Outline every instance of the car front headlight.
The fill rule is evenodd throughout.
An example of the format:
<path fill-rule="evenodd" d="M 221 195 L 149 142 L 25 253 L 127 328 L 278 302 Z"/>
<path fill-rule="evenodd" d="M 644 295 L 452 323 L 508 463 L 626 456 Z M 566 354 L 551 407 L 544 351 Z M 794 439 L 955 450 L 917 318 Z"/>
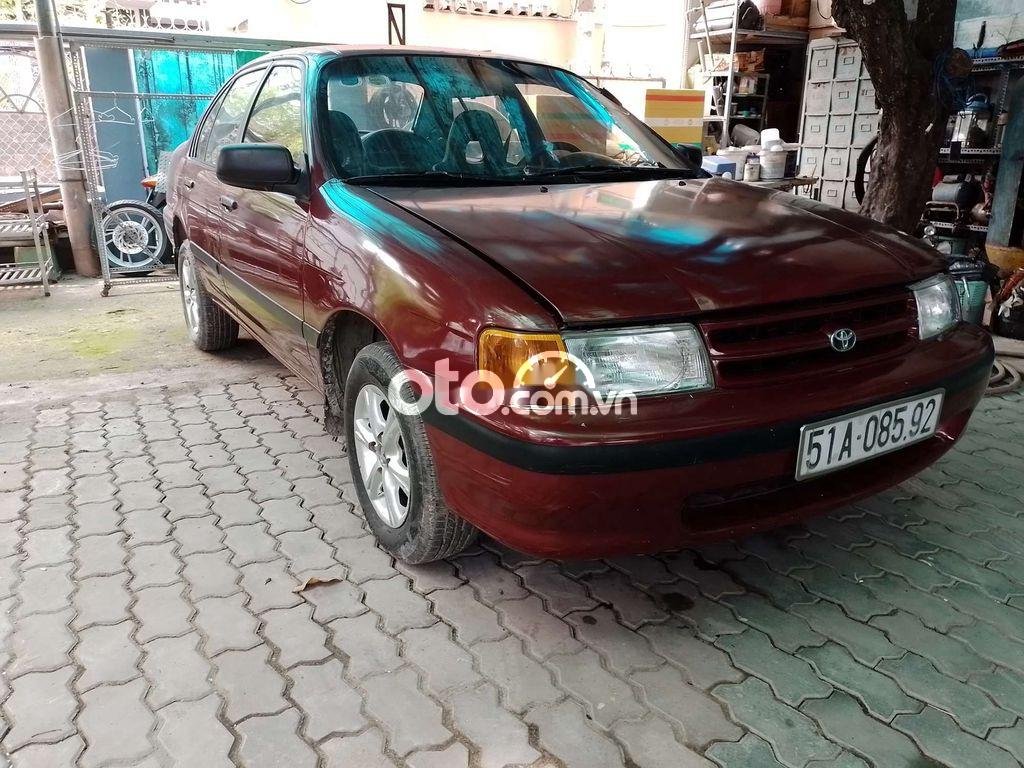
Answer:
<path fill-rule="evenodd" d="M 910 286 L 915 298 L 918 314 L 918 322 L 919 336 L 922 340 L 932 338 L 941 334 L 953 327 L 962 320 L 959 298 L 954 283 L 948 275 L 937 275 Z"/>
<path fill-rule="evenodd" d="M 633 328 L 613 330 L 563 333 L 566 350 L 585 364 L 594 381 L 586 384 L 604 392 L 630 392 L 636 395 L 699 391 L 713 388 L 714 382 L 708 355 L 699 331 L 690 323 L 668 326 Z"/>

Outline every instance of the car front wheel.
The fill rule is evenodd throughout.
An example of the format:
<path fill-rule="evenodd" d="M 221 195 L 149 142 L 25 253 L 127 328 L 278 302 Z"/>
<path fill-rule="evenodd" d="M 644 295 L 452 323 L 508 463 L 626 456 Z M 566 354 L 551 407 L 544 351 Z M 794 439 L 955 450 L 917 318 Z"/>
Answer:
<path fill-rule="evenodd" d="M 389 387 L 391 379 L 404 369 L 388 344 L 379 342 L 365 347 L 355 358 L 347 379 L 345 391 L 345 426 L 350 466 L 363 514 L 381 545 L 396 557 L 408 563 L 424 563 L 453 556 L 471 544 L 478 534 L 474 527 L 454 514 L 446 505 L 439 490 L 436 473 L 422 418 L 418 415 L 405 415 L 393 407 Z"/>

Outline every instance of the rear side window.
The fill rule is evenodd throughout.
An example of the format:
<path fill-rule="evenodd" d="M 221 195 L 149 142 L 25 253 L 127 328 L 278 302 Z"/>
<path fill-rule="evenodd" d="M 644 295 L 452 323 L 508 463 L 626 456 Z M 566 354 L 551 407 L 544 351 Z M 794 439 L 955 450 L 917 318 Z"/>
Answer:
<path fill-rule="evenodd" d="M 212 165 L 216 164 L 216 156 L 222 146 L 238 140 L 242 123 L 244 122 L 257 87 L 263 78 L 265 71 L 261 69 L 246 73 L 235 80 L 224 95 L 211 117 L 205 121 L 197 146 L 196 156 L 200 161 Z"/>
<path fill-rule="evenodd" d="M 288 148 L 297 163 L 302 163 L 304 152 L 303 129 L 301 102 L 302 73 L 299 68 L 291 66 L 278 66 L 272 70 L 255 102 L 243 139 L 246 143 L 270 143 L 283 145 Z"/>

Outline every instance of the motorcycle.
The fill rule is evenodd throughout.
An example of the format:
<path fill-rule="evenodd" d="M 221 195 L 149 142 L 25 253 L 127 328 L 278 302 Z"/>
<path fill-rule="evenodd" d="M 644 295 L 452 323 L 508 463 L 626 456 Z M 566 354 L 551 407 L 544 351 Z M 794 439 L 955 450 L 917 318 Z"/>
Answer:
<path fill-rule="evenodd" d="M 102 221 L 104 249 L 111 271 L 123 274 L 147 274 L 169 262 L 171 243 L 164 227 L 162 210 L 166 204 L 166 194 L 160 187 L 158 176 L 148 176 L 140 182 L 147 191 L 145 202 L 126 198 L 107 205 Z"/>

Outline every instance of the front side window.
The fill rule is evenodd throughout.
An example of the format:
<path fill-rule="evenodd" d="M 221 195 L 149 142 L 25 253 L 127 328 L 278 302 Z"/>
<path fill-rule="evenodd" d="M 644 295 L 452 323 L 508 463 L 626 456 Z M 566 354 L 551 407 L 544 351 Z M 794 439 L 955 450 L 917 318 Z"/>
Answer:
<path fill-rule="evenodd" d="M 238 140 L 242 124 L 245 120 L 255 92 L 265 74 L 265 70 L 260 69 L 245 73 L 237 78 L 229 87 L 211 115 L 204 123 L 197 147 L 197 158 L 210 165 L 215 165 L 217 154 L 221 147 Z"/>
<path fill-rule="evenodd" d="M 435 55 L 372 55 L 340 57 L 326 66 L 318 84 L 317 119 L 336 175 L 356 183 L 367 180 L 414 185 L 445 177 L 480 183 L 530 183 L 546 177 L 570 183 L 604 179 L 690 177 L 698 173 L 653 131 L 583 79 L 555 67 L 500 59 Z"/>
<path fill-rule="evenodd" d="M 293 66 L 277 66 L 271 71 L 256 100 L 242 141 L 249 143 L 270 143 L 282 145 L 289 149 L 296 163 L 303 164 L 304 150 L 301 92 L 303 79 L 301 70 Z"/>

